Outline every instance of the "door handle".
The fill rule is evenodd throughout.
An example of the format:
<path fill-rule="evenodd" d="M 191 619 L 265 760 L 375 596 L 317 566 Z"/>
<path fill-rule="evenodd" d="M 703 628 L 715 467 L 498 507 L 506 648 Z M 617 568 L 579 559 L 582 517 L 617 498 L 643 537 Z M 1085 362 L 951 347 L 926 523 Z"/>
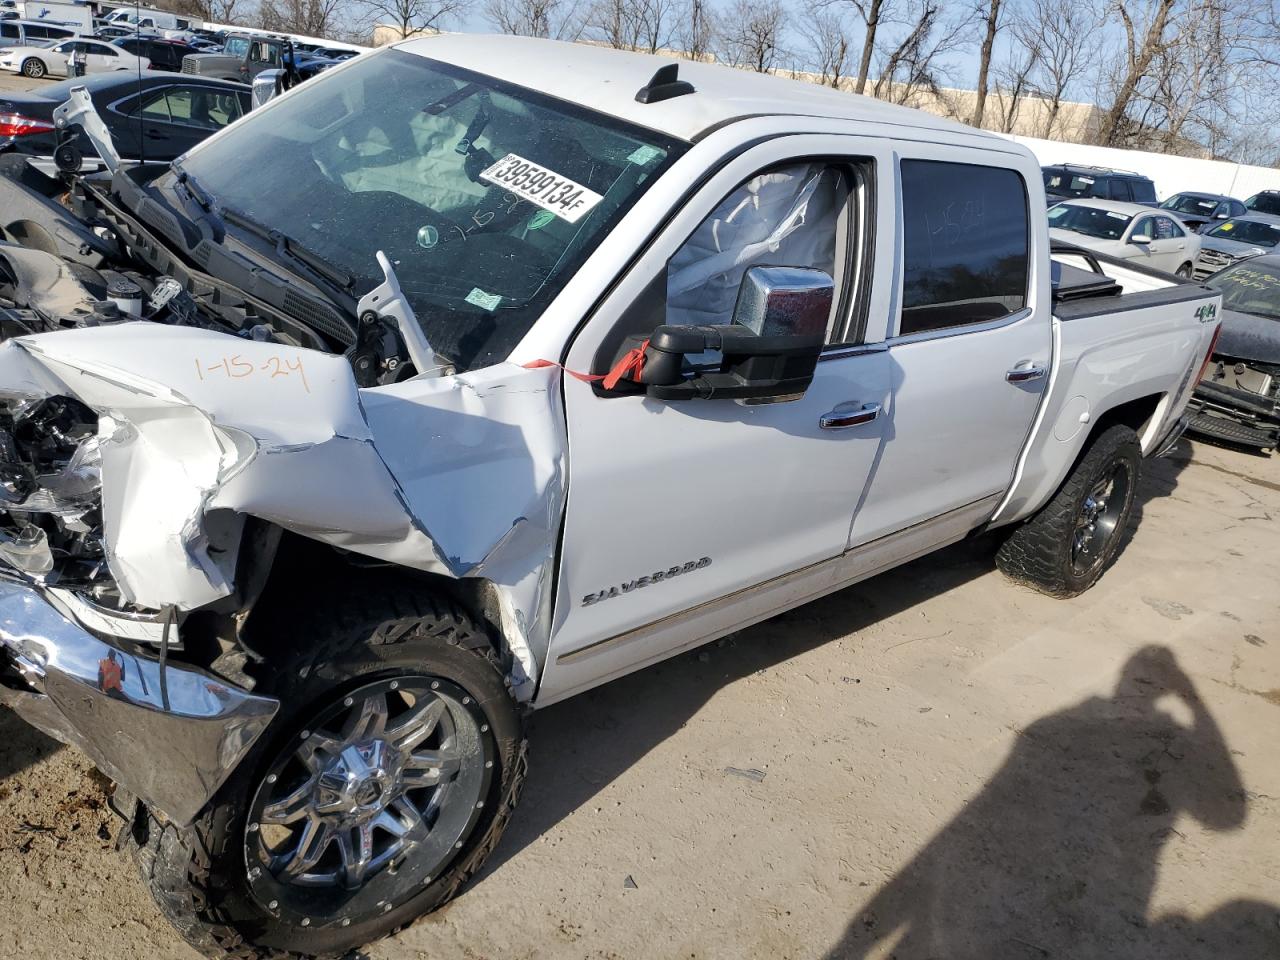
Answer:
<path fill-rule="evenodd" d="M 1037 380 L 1045 376 L 1048 369 L 1040 364 L 1030 364 L 1020 365 L 1006 372 L 1005 379 L 1011 383 L 1023 383 Z"/>
<path fill-rule="evenodd" d="M 862 405 L 860 409 L 848 410 L 836 409 L 820 417 L 819 424 L 822 429 L 830 430 L 843 429 L 870 423 L 877 419 L 881 411 L 880 404 L 870 403 Z"/>

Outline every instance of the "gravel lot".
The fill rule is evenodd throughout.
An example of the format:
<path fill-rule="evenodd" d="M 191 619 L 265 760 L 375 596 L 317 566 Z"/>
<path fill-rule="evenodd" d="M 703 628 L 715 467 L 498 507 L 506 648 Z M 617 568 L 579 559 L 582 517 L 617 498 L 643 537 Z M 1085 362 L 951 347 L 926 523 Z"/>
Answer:
<path fill-rule="evenodd" d="M 860 958 L 1012 960 L 1256 960 L 1280 958 L 1280 784 L 1276 732 L 1280 727 L 1280 461 L 1183 441 L 1173 457 L 1150 465 L 1140 493 L 1141 524 L 1115 566 L 1091 593 L 1070 602 L 1055 601 L 1012 585 L 994 571 L 990 540 L 963 544 L 536 715 L 531 771 L 523 805 L 489 866 L 454 905 L 370 950 L 373 960 L 575 958 Z M 80 755 L 32 731 L 0 707 L 0 957 L 34 960 L 162 960 L 193 957 L 157 912 L 112 842 L 118 824 L 105 808 L 106 785 Z M 0 74 L 0 96 L 31 81 Z"/>
<path fill-rule="evenodd" d="M 884 958 L 1249 960 L 1280 957 L 1280 773 L 1275 742 L 1280 712 L 1280 550 L 1280 461 L 1183 441 L 1173 458 L 1150 465 L 1140 493 L 1142 522 L 1115 566 L 1091 592 L 1073 601 L 1054 601 L 1008 583 L 993 568 L 988 540 L 958 546 L 541 713 L 534 718 L 532 771 L 523 805 L 488 868 L 453 906 L 371 949 L 372 958 Z M 192 958 L 135 883 L 131 864 L 114 850 L 102 782 L 83 759 L 0 712 L 0 956 L 34 960 Z"/>

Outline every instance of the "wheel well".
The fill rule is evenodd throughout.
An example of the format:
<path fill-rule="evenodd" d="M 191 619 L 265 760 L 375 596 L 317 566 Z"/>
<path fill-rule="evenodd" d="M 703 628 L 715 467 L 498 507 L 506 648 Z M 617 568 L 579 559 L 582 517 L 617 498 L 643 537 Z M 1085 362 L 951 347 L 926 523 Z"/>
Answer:
<path fill-rule="evenodd" d="M 253 623 L 257 620 L 280 623 L 291 605 L 311 602 L 318 591 L 350 593 L 354 602 L 358 601 L 362 583 L 368 583 L 374 578 L 395 580 L 406 591 L 433 592 L 446 596 L 458 604 L 485 626 L 496 650 L 504 656 L 510 652 L 501 628 L 501 619 L 496 590 L 490 581 L 479 578 L 457 578 L 420 571 L 341 550 L 324 543 L 283 530 L 259 596 L 241 601 L 251 605 L 245 627 L 245 641 L 254 652 L 265 653 L 276 639 L 254 634 Z"/>
<path fill-rule="evenodd" d="M 1165 395 L 1160 392 L 1125 402 L 1106 411 L 1095 420 L 1083 446 L 1081 454 L 1088 449 L 1094 439 L 1112 426 L 1121 425 L 1129 426 L 1141 439 L 1148 425 L 1156 414 Z"/>

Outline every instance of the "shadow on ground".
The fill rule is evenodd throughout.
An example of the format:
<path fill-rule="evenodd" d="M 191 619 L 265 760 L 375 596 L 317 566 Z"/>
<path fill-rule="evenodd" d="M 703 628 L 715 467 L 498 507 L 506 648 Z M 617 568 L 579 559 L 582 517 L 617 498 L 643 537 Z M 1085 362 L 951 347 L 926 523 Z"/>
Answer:
<path fill-rule="evenodd" d="M 620 679 L 534 714 L 530 773 L 519 811 L 484 871 L 491 872 L 581 806 L 690 719 L 720 688 L 930 600 L 993 570 L 995 550 L 1004 535 L 1000 531 L 970 539 L 735 634 L 728 649 L 711 648 L 710 657 L 694 651 Z M 1190 460 L 1190 447 L 1183 440 L 1174 457 L 1145 462 L 1128 535 L 1139 521 L 1144 504 L 1173 492 L 1180 472 Z M 779 630 L 777 626 L 799 622 L 807 628 Z"/>
<path fill-rule="evenodd" d="M 0 788 L 5 780 L 61 748 L 61 744 L 30 726 L 7 707 L 0 706 Z"/>
<path fill-rule="evenodd" d="M 1151 916 L 1151 900 L 1163 848 L 1188 842 L 1175 826 L 1186 815 L 1213 832 L 1239 829 L 1246 819 L 1248 795 L 1217 725 L 1167 648 L 1154 647 L 1141 650 L 1128 662 L 1112 697 L 1091 698 L 1022 729 L 1008 760 L 978 795 L 857 913 L 826 960 L 857 960 L 871 957 L 904 960 L 1040 960 L 1058 958 L 1145 960 L 1271 960 L 1280 956 L 1280 905 L 1254 901 L 1232 900 L 1199 919 L 1181 915 Z M 1176 699 L 1193 720 L 1180 724 L 1163 706 Z M 1186 856 L 1196 856 L 1195 843 L 1183 847 Z"/>

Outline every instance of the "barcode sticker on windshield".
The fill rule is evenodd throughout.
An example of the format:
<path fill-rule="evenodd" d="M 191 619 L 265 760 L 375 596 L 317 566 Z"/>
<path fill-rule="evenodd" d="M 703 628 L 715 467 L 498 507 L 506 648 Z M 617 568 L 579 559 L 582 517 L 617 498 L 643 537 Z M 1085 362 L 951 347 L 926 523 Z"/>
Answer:
<path fill-rule="evenodd" d="M 593 209 L 604 198 L 584 186 L 513 153 L 509 153 L 479 174 L 480 178 L 540 207 L 571 223 L 575 223 Z"/>

